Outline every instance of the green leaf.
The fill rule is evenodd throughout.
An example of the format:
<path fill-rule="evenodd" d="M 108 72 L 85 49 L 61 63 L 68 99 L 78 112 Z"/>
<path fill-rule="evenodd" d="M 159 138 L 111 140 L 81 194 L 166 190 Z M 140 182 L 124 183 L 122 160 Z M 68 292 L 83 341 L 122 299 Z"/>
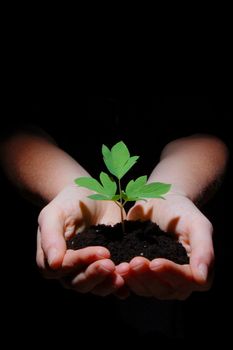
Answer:
<path fill-rule="evenodd" d="M 159 198 L 164 199 L 163 195 L 167 193 L 170 189 L 172 185 L 158 182 L 147 184 L 147 176 L 141 176 L 135 180 L 131 180 L 127 185 L 125 191 L 121 190 L 121 194 L 116 194 L 117 188 L 116 182 L 105 172 L 100 172 L 100 182 L 92 177 L 82 177 L 75 179 L 75 183 L 80 187 L 84 187 L 96 192 L 97 193 L 87 196 L 94 200 L 110 200 L 115 202 L 120 200 L 123 204 L 129 201 L 146 200 L 146 198 Z M 137 161 L 139 157 L 135 156 L 130 157 L 129 150 L 122 140 L 113 146 L 111 150 L 105 145 L 102 145 L 102 152 L 104 161 L 107 168 L 110 172 L 120 180 L 130 169 Z"/>
<path fill-rule="evenodd" d="M 111 152 L 107 146 L 103 144 L 102 147 L 102 151 L 103 157 L 104 157 L 108 158 L 111 154 Z"/>
<path fill-rule="evenodd" d="M 107 196 L 106 196 L 99 194 L 92 194 L 94 195 L 89 195 L 88 198 L 95 200 L 109 200 L 111 199 Z"/>
<path fill-rule="evenodd" d="M 103 159 L 106 166 L 110 173 L 116 176 L 117 176 L 116 174 L 116 170 L 113 162 L 111 150 L 110 152 L 109 148 L 105 145 L 103 145 L 102 148 Z"/>
<path fill-rule="evenodd" d="M 111 151 L 112 155 L 112 158 L 117 168 L 122 168 L 128 160 L 130 158 L 130 154 L 128 149 L 124 142 L 122 141 L 120 141 L 112 147 Z"/>
<path fill-rule="evenodd" d="M 140 196 L 143 198 L 160 198 L 170 190 L 171 186 L 170 184 L 161 183 L 157 182 L 155 182 L 144 186 L 141 190 L 140 192 Z"/>
<path fill-rule="evenodd" d="M 87 188 L 96 192 L 103 194 L 105 194 L 105 191 L 101 184 L 95 179 L 91 177 L 82 177 L 75 179 L 75 182 L 78 186 Z"/>
<path fill-rule="evenodd" d="M 125 142 L 121 141 L 119 142 L 113 146 L 111 150 L 106 146 L 104 144 L 102 147 L 102 152 L 104 161 L 107 168 L 110 172 L 112 174 L 118 178 L 119 179 L 121 179 L 127 172 L 136 162 L 139 157 L 137 156 L 130 157 L 130 155 L 129 151 L 127 147 L 124 143 Z"/>
<path fill-rule="evenodd" d="M 130 157 L 126 163 L 120 171 L 119 174 L 119 179 L 121 179 L 130 169 L 136 162 L 138 160 L 139 156 L 132 156 L 134 157 Z"/>
<path fill-rule="evenodd" d="M 171 186 L 170 184 L 161 183 L 157 182 L 146 184 L 147 178 L 146 176 L 141 176 L 135 180 L 131 180 L 127 185 L 126 189 L 126 193 L 129 199 L 128 200 L 130 201 L 137 200 L 145 198 L 160 198 L 170 190 Z"/>
<path fill-rule="evenodd" d="M 131 197 L 127 199 L 129 200 L 127 201 L 135 201 L 142 200 L 146 202 L 148 201 L 144 198 L 138 197 Z"/>
<path fill-rule="evenodd" d="M 110 199 L 113 201 L 118 201 L 120 199 L 120 195 L 115 195 Z"/>
<path fill-rule="evenodd" d="M 123 191 L 121 191 L 122 198 L 124 201 L 128 201 L 128 198 L 127 194 Z"/>
<path fill-rule="evenodd" d="M 110 199 L 115 195 L 117 188 L 117 186 L 115 182 L 110 178 L 108 174 L 101 172 L 100 177 L 100 179 L 102 183 L 102 186 L 96 179 L 89 177 L 81 177 L 76 179 L 75 182 L 78 186 L 87 188 L 96 192 L 102 195 L 107 198 L 100 198 L 105 199 Z M 96 197 L 94 197 L 99 200 L 101 199 Z M 88 197 L 93 199 L 95 198 L 93 197 Z"/>
<path fill-rule="evenodd" d="M 137 197 L 126 197 L 128 198 L 127 201 L 137 201 L 141 199 L 142 198 L 135 196 Z"/>
<path fill-rule="evenodd" d="M 117 189 L 117 185 L 114 180 L 111 179 L 107 173 L 101 172 L 100 175 L 100 179 L 102 184 L 104 188 L 105 193 L 109 195 L 111 198 L 114 194 L 115 195 Z"/>
<path fill-rule="evenodd" d="M 102 150 L 103 158 L 105 164 L 107 168 L 110 172 L 111 173 L 114 175 L 113 173 L 114 171 L 113 167 L 112 160 L 111 152 L 107 146 L 103 144 L 102 146 Z"/>
<path fill-rule="evenodd" d="M 128 183 L 126 187 L 126 191 L 127 195 L 131 197 L 138 193 L 139 190 L 145 185 L 147 180 L 147 176 L 141 176 L 134 181 L 134 180 L 132 180 Z"/>

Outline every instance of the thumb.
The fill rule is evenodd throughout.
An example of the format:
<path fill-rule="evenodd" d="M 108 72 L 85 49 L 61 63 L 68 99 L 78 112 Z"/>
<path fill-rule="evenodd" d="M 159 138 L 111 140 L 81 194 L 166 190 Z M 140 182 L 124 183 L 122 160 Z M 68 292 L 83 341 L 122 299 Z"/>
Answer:
<path fill-rule="evenodd" d="M 192 230 L 190 237 L 191 252 L 190 259 L 190 263 L 194 278 L 197 283 L 202 284 L 206 284 L 210 275 L 210 271 L 213 266 L 214 260 L 214 253 L 212 237 L 213 229 L 212 225 L 205 217 L 202 221 L 197 224 L 194 224 Z"/>
<path fill-rule="evenodd" d="M 56 208 L 48 209 L 47 208 L 43 211 L 42 211 L 39 217 L 39 224 L 41 236 L 41 247 L 44 253 L 46 259 L 49 265 L 53 269 L 57 269 L 61 266 L 66 250 L 66 244 L 64 236 L 64 218 L 57 212 Z"/>

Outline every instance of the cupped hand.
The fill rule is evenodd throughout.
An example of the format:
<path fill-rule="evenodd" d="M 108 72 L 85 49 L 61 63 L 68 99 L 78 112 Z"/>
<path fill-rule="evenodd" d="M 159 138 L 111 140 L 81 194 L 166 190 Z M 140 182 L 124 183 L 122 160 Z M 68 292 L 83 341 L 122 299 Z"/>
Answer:
<path fill-rule="evenodd" d="M 214 254 L 212 238 L 213 227 L 209 221 L 193 203 L 193 202 L 183 195 L 168 195 L 166 200 L 156 199 L 149 200 L 145 203 L 141 202 L 136 203 L 132 209 L 128 212 L 127 220 L 149 219 L 158 224 L 162 230 L 174 232 L 179 240 L 186 249 L 190 259 L 190 264 L 180 265 L 166 259 L 161 258 L 150 261 L 141 257 L 135 257 L 129 264 L 129 271 L 125 273 L 127 268 L 126 264 L 122 264 L 117 267 L 117 272 L 123 276 L 129 288 L 135 293 L 140 296 L 155 297 L 159 299 L 176 299 L 183 300 L 190 296 L 193 291 L 201 291 L 208 290 L 211 285 L 213 273 Z"/>
<path fill-rule="evenodd" d="M 37 263 L 43 274 L 46 278 L 54 278 L 59 279 L 64 286 L 75 290 L 82 293 L 92 292 L 91 293 L 103 296 L 116 292 L 124 285 L 124 278 L 117 273 L 114 263 L 110 260 L 110 253 L 105 247 L 89 247 L 74 251 L 66 248 L 66 240 L 81 230 L 90 225 L 100 224 L 113 225 L 120 221 L 120 211 L 118 206 L 114 203 L 107 201 L 95 201 L 88 198 L 86 193 L 75 185 L 70 185 L 63 189 L 41 212 L 38 219 L 39 225 L 37 239 Z"/>

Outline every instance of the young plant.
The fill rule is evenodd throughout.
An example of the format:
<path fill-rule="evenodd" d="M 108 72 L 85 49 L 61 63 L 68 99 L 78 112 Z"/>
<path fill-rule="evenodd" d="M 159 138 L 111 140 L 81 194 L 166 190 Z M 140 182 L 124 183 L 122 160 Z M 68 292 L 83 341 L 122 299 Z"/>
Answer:
<path fill-rule="evenodd" d="M 147 184 L 147 177 L 146 175 L 139 177 L 135 180 L 130 180 L 125 189 L 126 190 L 122 190 L 121 181 L 123 177 L 132 167 L 138 160 L 139 156 L 131 156 L 127 147 L 122 140 L 113 146 L 111 150 L 105 145 L 102 146 L 103 159 L 108 171 L 117 179 L 117 183 L 113 178 L 113 177 L 104 172 L 100 172 L 100 182 L 92 177 L 82 177 L 75 179 L 75 182 L 78 186 L 87 188 L 97 193 L 87 196 L 94 200 L 107 200 L 113 201 L 120 207 L 121 213 L 121 219 L 123 230 L 124 232 L 124 227 L 123 210 L 126 203 L 131 201 L 144 200 L 148 198 L 160 198 L 164 199 L 163 195 L 167 193 L 170 189 L 172 185 L 158 182 L 154 182 Z"/>

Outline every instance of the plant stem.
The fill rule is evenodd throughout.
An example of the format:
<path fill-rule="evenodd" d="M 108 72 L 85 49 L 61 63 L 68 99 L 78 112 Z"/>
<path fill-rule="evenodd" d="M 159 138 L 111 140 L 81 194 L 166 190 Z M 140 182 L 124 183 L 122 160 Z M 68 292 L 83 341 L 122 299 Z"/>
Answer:
<path fill-rule="evenodd" d="M 119 178 L 118 183 L 119 188 L 120 200 L 120 205 L 121 215 L 121 219 L 123 234 L 125 231 L 124 219 L 123 212 L 123 200 L 122 196 L 121 183 Z"/>
<path fill-rule="evenodd" d="M 123 205 L 117 201 L 114 202 L 119 206 L 121 213 L 121 219 L 122 229 L 124 233 L 125 231 L 124 219 L 123 214 L 123 207 L 125 203 Z"/>
<path fill-rule="evenodd" d="M 122 206 L 120 207 L 121 213 L 121 221 L 123 233 L 125 233 L 125 227 L 123 213 L 123 207 Z"/>

